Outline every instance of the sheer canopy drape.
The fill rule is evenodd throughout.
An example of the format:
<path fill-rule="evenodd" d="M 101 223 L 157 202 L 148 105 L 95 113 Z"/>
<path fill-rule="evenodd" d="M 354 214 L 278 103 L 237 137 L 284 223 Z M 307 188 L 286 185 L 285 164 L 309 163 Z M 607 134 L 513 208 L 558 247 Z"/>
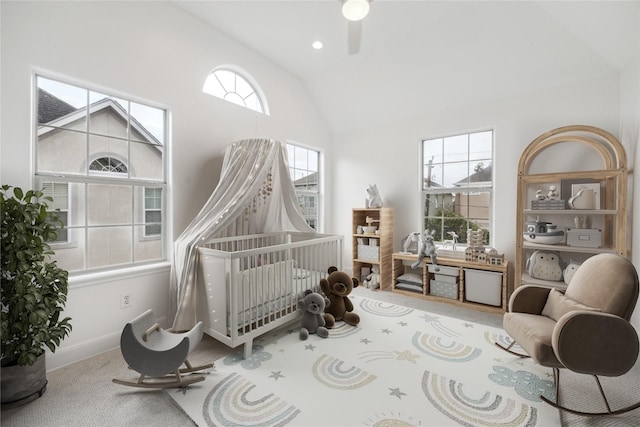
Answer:
<path fill-rule="evenodd" d="M 233 143 L 227 147 L 219 183 L 203 208 L 175 242 L 170 285 L 172 309 L 175 313 L 173 330 L 187 330 L 196 324 L 196 296 L 197 247 L 213 238 L 281 231 L 314 231 L 305 221 L 296 199 L 294 187 L 289 174 L 286 148 L 280 142 L 267 139 L 249 139 Z"/>

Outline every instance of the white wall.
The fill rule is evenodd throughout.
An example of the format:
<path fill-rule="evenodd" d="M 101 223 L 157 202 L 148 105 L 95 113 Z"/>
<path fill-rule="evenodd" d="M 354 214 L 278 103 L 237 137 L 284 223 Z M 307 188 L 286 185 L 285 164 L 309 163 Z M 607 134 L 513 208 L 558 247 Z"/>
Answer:
<path fill-rule="evenodd" d="M 495 131 L 495 182 L 493 243 L 499 252 L 504 252 L 507 259 L 513 263 L 515 256 L 517 166 L 520 156 L 525 147 L 540 134 L 560 126 L 582 124 L 600 127 L 620 138 L 620 75 L 614 74 L 583 82 L 466 107 L 413 118 L 406 121 L 382 124 L 374 128 L 336 135 L 334 148 L 336 159 L 333 171 L 335 186 L 333 190 L 336 232 L 349 235 L 351 226 L 351 207 L 364 207 L 364 191 L 368 183 L 377 184 L 386 206 L 393 207 L 395 216 L 394 249 L 399 251 L 401 239 L 411 232 L 421 228 L 421 211 L 419 189 L 419 149 L 420 139 L 493 127 Z M 637 137 L 623 140 L 628 156 L 636 155 Z M 346 238 L 344 266 L 351 267 L 350 239 Z"/>
<path fill-rule="evenodd" d="M 169 106 L 172 118 L 171 146 L 172 172 L 170 191 L 173 201 L 173 239 L 181 232 L 199 210 L 217 184 L 224 148 L 234 140 L 256 137 L 289 139 L 322 149 L 329 147 L 331 137 L 326 125 L 298 79 L 251 50 L 204 25 L 200 21 L 168 2 L 5 2 L 1 3 L 2 101 L 0 182 L 29 189 L 32 185 L 31 144 L 31 80 L 34 70 L 48 72 L 51 77 L 59 76 Z M 123 323 L 148 308 L 153 308 L 159 320 L 167 317 L 169 268 L 165 266 L 158 269 L 137 269 L 122 277 L 101 277 L 99 281 L 73 279 L 65 314 L 72 317 L 73 331 L 56 353 L 48 358 L 48 369 L 54 368 L 89 354 L 117 346 Z M 234 64 L 247 71 L 261 86 L 268 100 L 271 116 L 261 115 L 202 93 L 204 79 L 214 67 L 223 64 Z M 120 309 L 120 295 L 124 292 L 132 293 L 132 308 Z M 325 224 L 331 228 L 331 215 Z"/>
<path fill-rule="evenodd" d="M 619 136 L 619 80 L 617 74 L 572 85 L 447 111 L 395 123 L 384 124 L 372 129 L 337 135 L 335 139 L 336 161 L 334 172 L 335 221 L 338 232 L 348 234 L 350 229 L 350 208 L 363 206 L 365 186 L 376 182 L 386 205 L 394 208 L 395 222 L 394 238 L 397 249 L 402 238 L 421 227 L 419 187 L 420 166 L 419 147 L 420 139 L 493 127 L 495 131 L 495 168 L 494 227 L 495 247 L 510 260 L 514 259 L 517 164 L 521 153 L 530 142 L 542 133 L 557 127 L 575 124 L 586 124 L 601 127 Z M 345 265 L 351 265 L 350 251 L 345 251 Z"/>

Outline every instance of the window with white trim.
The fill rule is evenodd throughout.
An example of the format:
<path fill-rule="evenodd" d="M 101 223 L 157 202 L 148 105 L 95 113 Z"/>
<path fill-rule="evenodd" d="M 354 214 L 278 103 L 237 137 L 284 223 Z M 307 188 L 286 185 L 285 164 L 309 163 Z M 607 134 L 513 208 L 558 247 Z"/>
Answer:
<path fill-rule="evenodd" d="M 483 230 L 484 244 L 489 245 L 491 241 L 490 231 L 493 214 L 492 210 L 493 178 L 492 168 L 493 160 L 493 129 L 454 135 L 422 140 L 422 165 L 421 183 L 423 204 L 423 225 L 426 230 L 434 231 L 434 241 L 453 240 L 455 235 L 458 243 L 466 244 L 467 240 L 467 230 Z"/>
<path fill-rule="evenodd" d="M 51 242 L 58 265 L 73 273 L 111 269 L 166 260 L 165 240 L 166 158 L 165 146 L 167 123 L 167 110 L 148 103 L 37 75 L 35 79 L 37 120 L 34 144 L 35 185 L 53 197 L 52 210 L 58 209 L 64 225 L 56 242 Z"/>
<path fill-rule="evenodd" d="M 300 205 L 306 221 L 313 228 L 318 230 L 319 225 L 320 177 L 320 153 L 315 150 L 290 143 L 286 143 L 291 178 L 295 189 L 299 205 Z"/>
<path fill-rule="evenodd" d="M 249 76 L 245 73 L 231 67 L 220 67 L 213 70 L 206 79 L 203 88 L 203 92 L 255 111 L 269 115 L 265 98 L 256 82 Z"/>

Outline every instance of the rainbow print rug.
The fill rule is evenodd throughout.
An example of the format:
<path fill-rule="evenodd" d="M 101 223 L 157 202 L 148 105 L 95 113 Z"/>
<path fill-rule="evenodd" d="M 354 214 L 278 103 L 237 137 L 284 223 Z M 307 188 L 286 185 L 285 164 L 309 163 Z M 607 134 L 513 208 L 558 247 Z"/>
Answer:
<path fill-rule="evenodd" d="M 340 323 L 330 331 L 330 337 L 323 339 L 314 334 L 304 341 L 299 339 L 297 325 L 271 332 L 255 342 L 252 357 L 246 361 L 242 357 L 242 348 L 217 362 L 205 381 L 180 389 L 166 390 L 198 426 L 458 426 L 560 426 L 559 412 L 541 401 L 539 395 L 555 398 L 552 370 L 539 366 L 529 359 L 519 359 L 496 347 L 495 342 L 508 343 L 509 339 L 503 330 L 358 296 L 351 295 L 356 311 L 362 319 L 357 328 Z"/>

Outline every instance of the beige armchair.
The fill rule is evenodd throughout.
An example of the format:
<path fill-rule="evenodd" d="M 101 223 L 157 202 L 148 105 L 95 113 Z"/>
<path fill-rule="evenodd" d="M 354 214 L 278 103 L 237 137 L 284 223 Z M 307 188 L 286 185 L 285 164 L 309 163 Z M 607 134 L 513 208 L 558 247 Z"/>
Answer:
<path fill-rule="evenodd" d="M 505 331 L 514 339 L 510 345 L 504 349 L 521 357 L 531 357 L 540 365 L 553 368 L 556 387 L 556 403 L 541 396 L 543 400 L 559 409 L 582 415 L 610 415 L 623 413 L 640 407 L 640 403 L 618 410 L 611 410 L 598 376 L 616 377 L 626 373 L 635 365 L 639 352 L 639 340 L 635 329 L 629 321 L 637 301 L 639 291 L 638 274 L 632 263 L 625 258 L 614 254 L 598 254 L 585 261 L 575 273 L 564 294 L 555 289 L 528 285 L 517 288 L 510 298 L 508 311 L 504 316 L 503 324 Z M 608 411 L 601 413 L 586 413 L 562 406 L 557 402 L 559 394 L 560 368 L 565 368 L 578 373 L 593 375 L 607 407 Z M 516 343 L 528 354 L 522 355 L 511 350 Z"/>

